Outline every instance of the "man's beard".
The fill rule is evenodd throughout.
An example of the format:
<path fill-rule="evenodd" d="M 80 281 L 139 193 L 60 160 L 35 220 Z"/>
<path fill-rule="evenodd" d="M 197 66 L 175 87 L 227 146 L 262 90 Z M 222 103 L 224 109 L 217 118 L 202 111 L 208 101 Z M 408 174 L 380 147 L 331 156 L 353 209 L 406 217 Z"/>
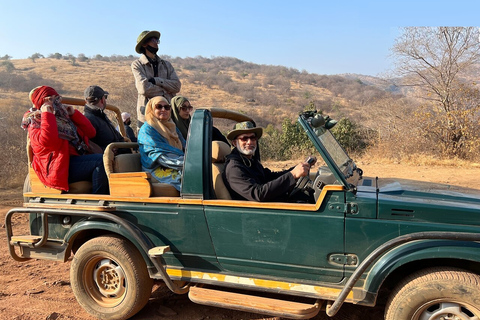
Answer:
<path fill-rule="evenodd" d="M 253 149 L 246 148 L 242 148 L 239 144 L 237 147 L 237 148 L 241 154 L 248 156 L 253 156 L 255 154 L 256 148 L 255 146 Z"/>

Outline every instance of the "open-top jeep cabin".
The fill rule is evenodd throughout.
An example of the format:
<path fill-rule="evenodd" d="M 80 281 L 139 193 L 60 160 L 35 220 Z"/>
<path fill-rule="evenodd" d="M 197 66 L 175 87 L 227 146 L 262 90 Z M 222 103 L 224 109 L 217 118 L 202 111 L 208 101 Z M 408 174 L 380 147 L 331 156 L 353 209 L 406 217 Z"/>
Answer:
<path fill-rule="evenodd" d="M 314 195 L 315 203 L 273 202 L 232 201 L 222 179 L 223 162 L 231 148 L 225 143 L 212 141 L 212 125 L 217 117 L 239 122 L 254 120 L 241 113 L 219 109 L 197 109 L 191 119 L 180 194 L 169 186 L 156 183 L 142 170 L 138 153 L 114 155 L 112 148 L 136 148 L 134 143 L 111 144 L 105 152 L 104 163 L 109 179 L 110 195 L 95 195 L 75 191 L 63 193 L 43 187 L 30 169 L 31 186 L 24 194 L 24 207 L 12 209 L 6 216 L 8 247 L 14 260 L 45 259 L 65 262 L 72 254 L 70 281 L 77 300 L 90 314 L 103 319 L 127 319 L 144 307 L 150 297 L 153 281 L 163 281 L 173 293 L 186 294 L 196 303 L 297 319 L 308 319 L 323 311 L 333 317 L 344 302 L 373 307 L 379 299 L 386 302 L 385 318 L 389 320 L 432 319 L 480 319 L 480 192 L 413 181 L 363 177 L 363 173 L 349 157 L 328 129 L 328 119 L 315 112 L 304 112 L 297 120 L 325 163 L 296 185 L 301 192 L 309 189 Z M 17 234 L 12 226 L 12 215 L 28 214 L 30 218 L 30 234 Z"/>

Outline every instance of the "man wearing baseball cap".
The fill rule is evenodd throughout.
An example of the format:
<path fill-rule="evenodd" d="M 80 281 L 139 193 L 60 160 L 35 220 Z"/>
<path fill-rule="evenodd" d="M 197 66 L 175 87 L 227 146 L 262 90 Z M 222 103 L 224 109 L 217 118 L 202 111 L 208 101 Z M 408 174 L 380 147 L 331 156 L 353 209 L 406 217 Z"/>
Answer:
<path fill-rule="evenodd" d="M 161 34 L 157 31 L 144 31 L 138 36 L 135 51 L 142 55 L 136 60 L 132 63 L 131 67 L 135 80 L 135 85 L 138 91 L 137 110 L 137 125 L 139 129 L 145 121 L 145 107 L 149 99 L 158 96 L 163 96 L 169 101 L 181 90 L 181 83 L 171 63 L 160 58 L 157 54 Z"/>
<path fill-rule="evenodd" d="M 90 140 L 97 144 L 103 151 L 104 151 L 108 145 L 113 142 L 124 142 L 125 140 L 115 128 L 104 112 L 107 103 L 106 102 L 108 96 L 108 92 L 104 91 L 101 87 L 94 85 L 87 87 L 84 92 L 84 96 L 86 103 L 84 110 L 84 114 L 90 121 L 96 130 L 96 136 Z"/>
<path fill-rule="evenodd" d="M 267 168 L 264 168 L 256 156 L 257 144 L 263 133 L 263 128 L 257 127 L 250 121 L 245 121 L 235 125 L 233 130 L 228 133 L 227 139 L 232 141 L 232 145 L 235 147 L 230 154 L 226 158 L 225 169 L 223 175 L 225 184 L 233 199 L 237 200 L 264 201 L 279 201 L 283 202 L 295 185 L 297 180 L 301 177 L 308 175 L 310 166 L 307 162 L 300 163 L 296 166 L 284 171 L 274 172 Z M 305 194 L 297 193 L 300 198 L 294 200 L 310 201 L 313 200 L 303 196 Z"/>

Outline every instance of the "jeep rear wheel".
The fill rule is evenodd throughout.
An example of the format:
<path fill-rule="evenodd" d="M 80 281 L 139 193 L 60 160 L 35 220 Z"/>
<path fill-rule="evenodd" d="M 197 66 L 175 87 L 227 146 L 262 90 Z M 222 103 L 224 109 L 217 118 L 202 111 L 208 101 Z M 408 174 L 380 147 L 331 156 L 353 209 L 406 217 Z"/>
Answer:
<path fill-rule="evenodd" d="M 143 257 L 133 245 L 125 239 L 113 236 L 105 236 L 92 239 L 81 246 L 76 253 L 72 262 L 70 272 L 71 286 L 78 302 L 85 310 L 96 317 L 103 319 L 127 319 L 142 309 L 148 301 L 153 285 L 153 281 L 149 276 Z"/>
<path fill-rule="evenodd" d="M 391 297 L 386 307 L 385 316 L 385 320 L 480 320 L 480 276 L 460 269 L 452 268 L 439 268 L 441 267 L 422 270 L 412 275 L 400 283 L 392 293 Z"/>

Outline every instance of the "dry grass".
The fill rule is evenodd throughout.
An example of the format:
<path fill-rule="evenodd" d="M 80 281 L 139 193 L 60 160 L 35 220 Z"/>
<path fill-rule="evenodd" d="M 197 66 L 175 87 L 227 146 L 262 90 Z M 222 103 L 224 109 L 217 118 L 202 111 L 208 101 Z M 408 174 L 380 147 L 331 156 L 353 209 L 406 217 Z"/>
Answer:
<path fill-rule="evenodd" d="M 134 81 L 130 67 L 131 61 L 110 62 L 91 60 L 87 62 L 77 62 L 75 67 L 70 61 L 45 58 L 35 60 L 27 59 L 9 60 L 15 65 L 15 73 L 26 76 L 30 73 L 36 73 L 41 75 L 46 79 L 53 79 L 63 84 L 63 90 L 59 90 L 61 94 L 76 97 L 82 97 L 84 88 L 93 84 L 99 85 L 110 93 L 110 97 L 114 99 L 122 96 L 123 89 L 129 87 L 134 88 Z M 175 69 L 182 82 L 182 90 L 180 94 L 188 97 L 196 107 L 219 107 L 236 110 L 240 110 L 266 119 L 272 119 L 272 111 L 270 106 L 258 104 L 247 103 L 243 97 L 230 94 L 214 86 L 210 87 L 191 80 L 193 76 L 193 71 L 180 68 Z M 301 96 L 308 92 L 313 97 L 321 99 L 335 99 L 341 104 L 347 106 L 349 102 L 340 97 L 336 97 L 326 89 L 310 85 L 291 82 L 291 91 L 297 96 Z M 275 119 L 296 115 L 298 111 L 293 107 L 297 105 L 297 101 L 293 100 L 280 101 L 282 105 L 275 109 Z M 224 72 L 231 76 L 232 81 L 242 83 L 254 82 L 261 83 L 264 78 L 261 74 L 244 78 L 237 77 L 233 71 Z M 0 88 L 0 94 L 6 98 L 11 98 L 27 100 L 27 92 L 3 92 Z M 269 92 L 265 88 L 255 87 L 259 92 Z M 132 97 L 136 102 L 136 92 L 132 90 L 134 97 Z M 117 102 L 122 104 L 122 100 Z"/>
<path fill-rule="evenodd" d="M 423 155 L 417 155 L 401 159 L 396 159 L 381 157 L 377 154 L 364 153 L 363 155 L 350 154 L 350 157 L 355 161 L 358 166 L 367 165 L 405 165 L 410 167 L 414 166 L 435 167 L 440 167 L 471 168 L 480 168 L 480 163 L 459 159 L 439 159 L 431 156 Z M 298 158 L 285 161 L 280 161 L 266 160 L 263 164 L 268 167 L 272 167 L 276 170 L 282 170 L 290 167 L 304 160 L 305 157 L 298 157 Z M 319 165 L 323 165 L 320 162 Z"/>
<path fill-rule="evenodd" d="M 176 71 L 182 82 L 181 94 L 188 97 L 195 107 L 219 107 L 244 112 L 256 119 L 258 125 L 265 127 L 272 123 L 277 129 L 285 118 L 293 119 L 312 96 L 317 100 L 334 101 L 335 106 L 323 111 L 337 117 L 346 116 L 357 120 L 363 126 L 383 132 L 392 132 L 392 128 L 405 131 L 400 125 L 406 122 L 404 117 L 407 106 L 399 108 L 394 99 L 368 105 L 350 101 L 339 95 L 314 85 L 291 81 L 289 95 L 280 95 L 274 85 L 262 86 L 267 77 L 257 72 L 241 77 L 238 72 L 230 71 L 221 72 L 229 75 L 234 82 L 254 85 L 256 92 L 274 96 L 279 99 L 275 105 L 267 105 L 257 102 L 246 102 L 244 96 L 230 94 L 217 86 L 208 86 L 195 80 L 194 71 L 179 67 Z M 34 73 L 40 75 L 46 80 L 54 80 L 61 84 L 60 95 L 82 98 L 84 89 L 91 84 L 98 84 L 110 93 L 109 102 L 130 113 L 134 118 L 137 95 L 130 67 L 130 61 L 109 62 L 93 60 L 72 65 L 71 61 L 45 58 L 34 61 L 29 59 L 11 60 L 15 68 L 14 73 L 26 77 Z M 1 166 L 0 173 L 7 185 L 20 185 L 26 171 L 25 140 L 25 134 L 19 127 L 23 113 L 30 105 L 28 98 L 28 91 L 6 90 L 0 87 L 0 140 L 7 141 L 5 145 L 7 151 L 0 155 Z M 446 160 L 427 155 L 422 155 L 421 150 L 407 150 L 406 147 L 413 141 L 404 139 L 408 144 L 403 145 L 398 142 L 393 141 L 372 147 L 368 152 L 359 156 L 351 156 L 361 162 L 378 163 L 403 163 L 423 165 L 460 166 L 464 167 L 480 165 L 460 160 Z M 229 131 L 230 125 L 220 124 L 220 131 Z M 295 159 L 294 164 L 303 159 Z M 404 151 L 394 150 L 393 146 Z M 43 83 L 36 83 L 33 87 Z"/>
<path fill-rule="evenodd" d="M 69 94 L 76 97 L 83 97 L 83 92 L 86 87 L 93 84 L 97 84 L 103 87 L 108 88 L 115 93 L 114 88 L 121 87 L 125 82 L 134 83 L 131 74 L 130 63 L 126 62 L 108 62 L 108 67 L 106 62 L 91 60 L 87 63 L 78 63 L 78 66 L 73 66 L 71 62 L 66 60 L 48 59 L 38 59 L 33 62 L 27 58 L 20 60 L 12 60 L 18 74 L 24 74 L 34 72 L 41 75 L 45 78 L 52 78 L 64 84 L 65 91 Z M 125 77 L 128 73 L 129 77 Z"/>
<path fill-rule="evenodd" d="M 379 157 L 378 154 L 369 154 L 367 153 L 357 158 L 357 163 L 390 164 L 403 164 L 411 166 L 438 166 L 447 167 L 470 168 L 480 168 L 480 163 L 470 161 L 461 159 L 440 159 L 436 157 L 428 155 L 416 154 L 404 157 L 397 159 L 388 158 L 384 157 Z"/>

